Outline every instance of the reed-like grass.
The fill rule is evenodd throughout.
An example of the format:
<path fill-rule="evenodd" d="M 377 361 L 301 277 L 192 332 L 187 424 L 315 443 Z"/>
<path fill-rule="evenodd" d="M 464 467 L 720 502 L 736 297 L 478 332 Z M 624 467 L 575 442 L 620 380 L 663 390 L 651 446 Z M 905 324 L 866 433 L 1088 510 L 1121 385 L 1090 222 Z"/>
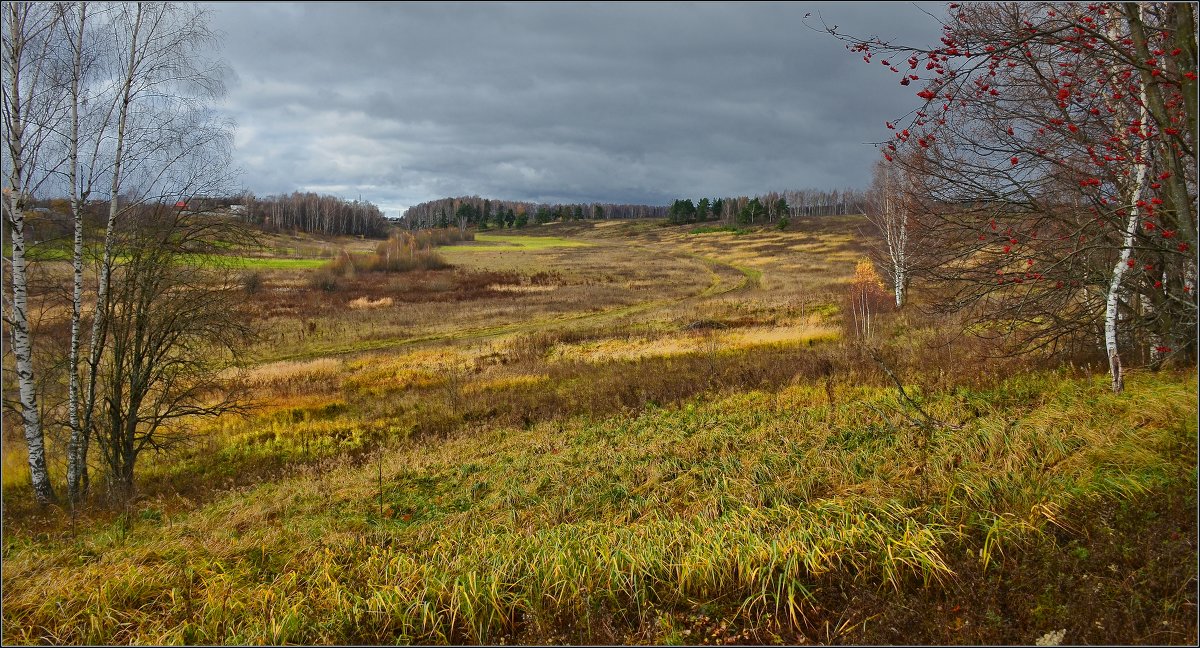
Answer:
<path fill-rule="evenodd" d="M 785 631 L 805 628 L 824 590 L 839 582 L 894 589 L 936 587 L 958 578 L 952 552 L 973 551 L 975 569 L 988 570 L 1025 540 L 1075 524 L 1063 511 L 1091 500 L 1119 501 L 1195 478 L 1196 374 L 1131 375 L 1125 395 L 1113 396 L 1102 380 L 1032 372 L 982 390 L 959 389 L 923 397 L 928 414 L 947 424 L 931 433 L 909 425 L 892 389 L 839 386 L 831 404 L 824 388 L 804 383 L 775 392 L 744 392 L 621 417 L 588 418 L 392 443 L 377 462 L 297 470 L 277 481 L 233 493 L 195 511 L 167 514 L 148 503 L 127 522 L 87 529 L 76 539 L 6 539 L 3 568 L 6 643 L 496 643 L 522 637 L 620 641 L 614 627 L 655 638 L 656 610 L 718 610 L 727 622 Z M 280 434 L 328 437 L 333 420 L 280 422 Z"/>

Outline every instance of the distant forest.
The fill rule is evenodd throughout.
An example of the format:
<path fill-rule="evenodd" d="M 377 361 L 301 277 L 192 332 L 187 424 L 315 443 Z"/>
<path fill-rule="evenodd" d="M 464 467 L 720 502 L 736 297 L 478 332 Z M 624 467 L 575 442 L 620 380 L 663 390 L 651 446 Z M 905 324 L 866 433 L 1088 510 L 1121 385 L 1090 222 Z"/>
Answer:
<path fill-rule="evenodd" d="M 345 200 L 336 196 L 294 192 L 290 195 L 268 196 L 263 198 L 247 195 L 240 197 L 248 221 L 259 225 L 268 232 L 297 231 L 326 235 L 350 235 L 382 238 L 387 236 L 390 224 L 378 207 L 370 202 Z"/>
<path fill-rule="evenodd" d="M 407 209 L 401 217 L 401 225 L 410 229 L 438 227 L 481 228 L 522 228 L 531 223 L 541 224 L 555 221 L 651 218 L 665 218 L 677 223 L 711 221 L 742 224 L 775 223 L 781 218 L 862 213 L 865 202 L 864 192 L 853 189 L 835 190 L 804 189 L 769 193 L 752 197 L 747 196 L 677 200 L 670 206 L 593 203 L 554 204 L 491 199 L 472 196 L 445 198 L 421 203 Z"/>
<path fill-rule="evenodd" d="M 212 212 L 236 215 L 268 232 L 302 232 L 332 236 L 344 235 L 386 238 L 393 224 L 376 205 L 365 201 L 349 201 L 336 196 L 294 192 L 287 195 L 257 197 L 250 193 L 207 197 L 194 196 L 175 203 L 190 212 Z M 41 198 L 30 201 L 31 225 L 35 226 L 39 236 L 30 240 L 68 237 L 71 228 L 69 200 L 62 198 Z M 108 209 L 108 201 L 92 200 L 85 205 L 83 215 L 86 220 L 102 224 Z M 8 235 L 8 222 L 4 221 L 4 233 Z"/>
<path fill-rule="evenodd" d="M 401 217 L 402 226 L 412 229 L 456 226 L 463 229 L 470 226 L 482 228 L 521 228 L 530 223 L 544 223 L 560 220 L 592 220 L 646 218 L 665 218 L 668 214 L 668 207 L 641 205 L 596 203 L 554 204 L 488 199 L 477 196 L 451 197 L 421 203 L 407 209 Z"/>
<path fill-rule="evenodd" d="M 401 217 L 400 225 L 408 229 L 443 228 L 449 227 L 486 229 L 518 228 L 557 221 L 662 218 L 676 224 L 718 221 L 732 225 L 777 224 L 783 219 L 794 219 L 801 216 L 826 216 L 864 213 L 865 193 L 854 189 L 832 190 L 805 189 L 768 193 L 752 197 L 743 196 L 718 198 L 679 199 L 669 206 L 659 206 L 601 203 L 555 204 L 489 199 L 473 196 L 437 199 L 410 207 Z M 394 223 L 373 203 L 308 192 L 294 192 L 290 194 L 257 197 L 250 193 L 210 198 L 197 197 L 186 201 L 188 209 L 195 211 L 228 210 L 269 232 L 303 232 L 331 236 L 343 235 L 385 238 Z M 66 214 L 68 209 L 65 201 L 40 200 L 35 203 L 45 211 Z M 53 215 L 41 227 L 64 229 L 67 223 L 51 223 Z"/>
<path fill-rule="evenodd" d="M 755 197 L 740 196 L 712 199 L 702 198 L 695 202 L 690 199 L 676 200 L 668 210 L 667 217 L 670 222 L 678 224 L 711 221 L 721 221 L 728 224 L 748 225 L 779 222 L 803 216 L 832 216 L 863 213 L 866 201 L 864 193 L 855 189 L 834 190 L 830 191 L 810 189 L 779 192 L 771 192 Z"/>

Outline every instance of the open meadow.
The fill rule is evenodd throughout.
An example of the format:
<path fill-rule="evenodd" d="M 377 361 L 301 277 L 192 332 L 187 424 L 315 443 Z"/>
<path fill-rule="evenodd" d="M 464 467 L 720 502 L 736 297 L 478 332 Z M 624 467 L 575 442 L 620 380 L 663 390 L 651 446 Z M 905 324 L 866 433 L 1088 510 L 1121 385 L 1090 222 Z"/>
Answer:
<path fill-rule="evenodd" d="M 1043 366 L 1028 357 L 1000 357 L 951 318 L 923 314 L 921 302 L 880 312 L 869 340 L 849 328 L 843 302 L 865 247 L 860 216 L 801 218 L 790 227 L 717 232 L 644 220 L 552 223 L 519 231 L 478 232 L 473 239 L 436 248 L 447 267 L 395 272 L 348 271 L 322 279 L 322 271 L 339 253 L 374 251 L 377 240 L 276 236 L 238 261 L 258 335 L 231 376 L 250 404 L 245 412 L 194 423 L 187 446 L 139 462 L 136 497 L 122 509 L 97 500 L 77 511 L 33 505 L 20 436 L 6 427 L 3 487 L 3 641 L 22 644 L 763 643 L 1030 643 L 1061 629 L 1064 643 L 1196 643 L 1197 374 L 1194 368 L 1129 372 L 1125 392 L 1113 395 L 1103 365 L 1085 359 Z M 66 459 L 51 453 L 51 475 L 61 480 Z"/>

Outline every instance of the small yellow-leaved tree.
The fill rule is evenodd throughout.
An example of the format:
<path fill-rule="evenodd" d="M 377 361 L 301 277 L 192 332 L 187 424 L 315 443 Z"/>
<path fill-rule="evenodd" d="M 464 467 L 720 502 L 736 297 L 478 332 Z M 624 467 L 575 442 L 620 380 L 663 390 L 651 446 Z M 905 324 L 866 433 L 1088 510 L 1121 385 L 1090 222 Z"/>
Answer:
<path fill-rule="evenodd" d="M 867 340 L 872 337 L 875 317 L 888 305 L 888 296 L 881 278 L 870 259 L 864 258 L 857 263 L 851 283 L 848 297 L 849 329 L 857 340 Z"/>

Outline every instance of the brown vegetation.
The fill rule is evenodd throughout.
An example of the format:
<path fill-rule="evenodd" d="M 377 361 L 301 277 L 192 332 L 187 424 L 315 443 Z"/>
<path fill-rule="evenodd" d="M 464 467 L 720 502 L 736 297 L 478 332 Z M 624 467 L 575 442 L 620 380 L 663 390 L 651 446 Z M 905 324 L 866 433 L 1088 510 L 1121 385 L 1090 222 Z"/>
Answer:
<path fill-rule="evenodd" d="M 1184 493 L 1196 437 L 1186 431 L 1190 373 L 1134 376 L 1130 396 L 1114 397 L 1104 389 L 1102 357 L 1003 357 L 986 340 L 962 334 L 964 323 L 909 307 L 876 319 L 869 347 L 841 333 L 862 249 L 852 220 L 801 219 L 794 230 L 692 235 L 682 228 L 639 229 L 641 223 L 555 225 L 547 230 L 589 240 L 594 246 L 443 248 L 454 269 L 345 273 L 336 292 L 311 287 L 305 270 L 264 270 L 251 302 L 271 336 L 255 349 L 256 364 L 228 377 L 257 397 L 253 413 L 199 427 L 195 445 L 141 466 L 131 514 L 94 506 L 81 512 L 74 541 L 62 511 L 32 509 L 19 479 L 5 477 L 6 641 L 29 641 L 35 631 L 57 642 L 225 642 L 376 643 L 381 641 L 518 643 L 939 642 L 1025 643 L 1064 627 L 1067 641 L 1190 641 L 1195 602 L 1185 558 L 1195 552 L 1196 523 Z M 49 582 L 55 613 L 28 595 L 39 573 L 64 578 L 74 542 L 102 561 L 86 558 L 70 587 L 103 593 L 91 603 Z M 944 425 L 928 435 L 914 406 Z M 82 621 L 103 609 L 124 623 Z M 898 397 L 892 375 L 901 381 L 915 406 Z M 1149 532 L 1162 541 L 1129 543 Z"/>

